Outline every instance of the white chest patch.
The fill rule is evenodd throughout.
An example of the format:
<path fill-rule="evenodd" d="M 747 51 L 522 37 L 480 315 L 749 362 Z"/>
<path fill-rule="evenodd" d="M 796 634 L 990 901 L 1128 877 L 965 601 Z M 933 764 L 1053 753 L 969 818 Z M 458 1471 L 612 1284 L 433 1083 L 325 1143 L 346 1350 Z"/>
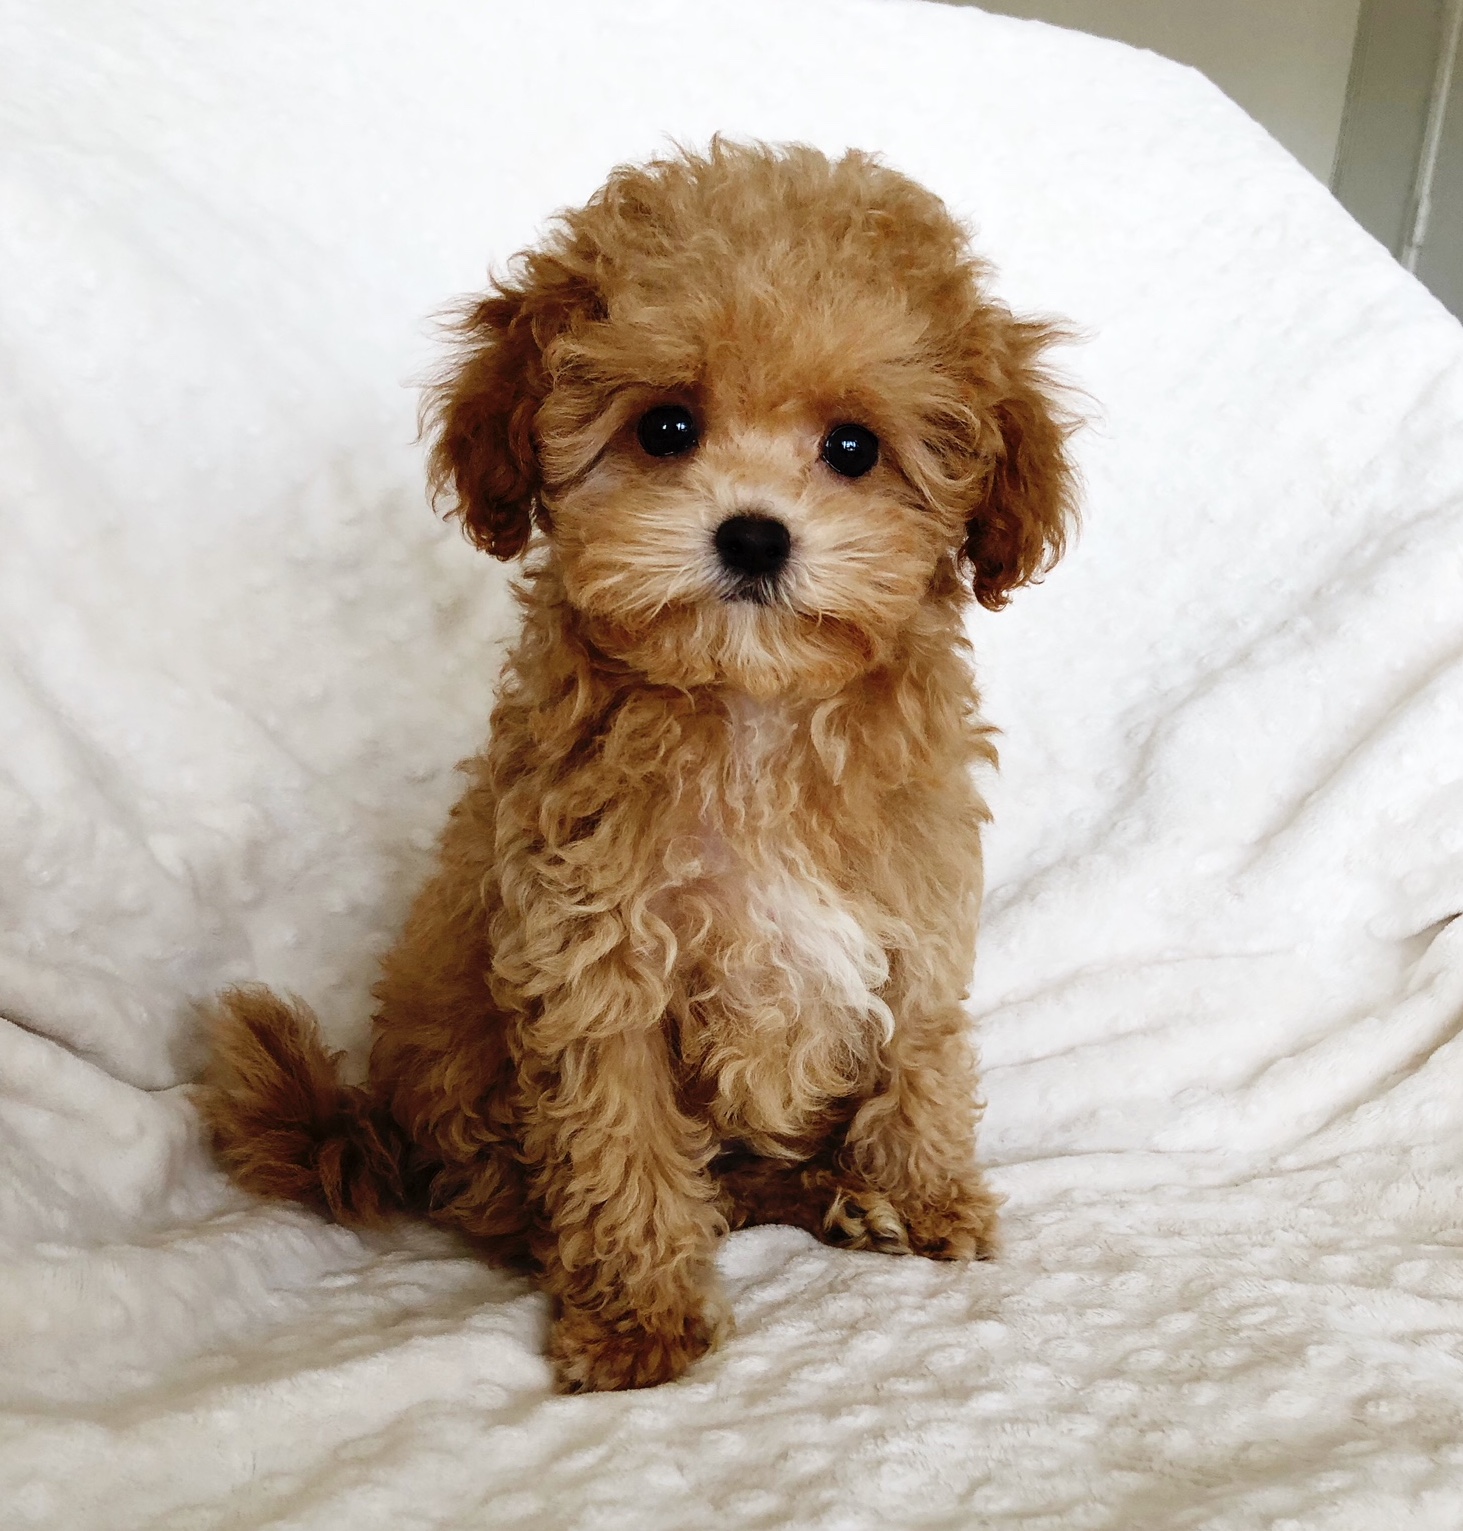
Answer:
<path fill-rule="evenodd" d="M 765 991 L 773 989 L 792 1014 L 811 1020 L 817 1014 L 825 1025 L 840 1015 L 862 1022 L 875 1021 L 886 1043 L 893 1034 L 894 1017 L 879 992 L 890 978 L 886 954 L 832 888 L 778 863 L 771 868 L 745 871 L 730 893 L 745 900 L 740 914 L 743 942 L 727 974 L 729 1000 L 771 998 Z"/>
<path fill-rule="evenodd" d="M 791 1141 L 828 1106 L 866 1082 L 894 1028 L 894 1016 L 882 992 L 890 977 L 889 959 L 875 929 L 874 902 L 863 906 L 834 885 L 799 831 L 807 819 L 787 770 L 785 750 L 792 726 L 780 711 L 748 705 L 735 721 L 728 790 L 733 796 L 721 824 L 705 827 L 703 874 L 676 900 L 678 933 L 691 965 L 686 972 L 686 1053 L 719 1083 L 712 1114 L 727 1136 L 739 1136 L 775 1153 L 777 1140 Z"/>
<path fill-rule="evenodd" d="M 740 927 L 740 946 L 726 975 L 734 1003 L 739 990 L 776 988 L 791 1013 L 810 1019 L 813 1012 L 823 1011 L 825 1023 L 837 1015 L 877 1022 L 886 1042 L 892 1033 L 893 1015 L 879 993 L 890 977 L 886 953 L 809 856 L 798 835 L 798 805 L 793 799 L 779 805 L 779 752 L 788 741 L 794 725 L 781 707 L 742 699 L 732 712 L 734 775 L 740 794 L 765 808 L 756 846 L 731 847 L 725 890 L 733 928 Z"/>

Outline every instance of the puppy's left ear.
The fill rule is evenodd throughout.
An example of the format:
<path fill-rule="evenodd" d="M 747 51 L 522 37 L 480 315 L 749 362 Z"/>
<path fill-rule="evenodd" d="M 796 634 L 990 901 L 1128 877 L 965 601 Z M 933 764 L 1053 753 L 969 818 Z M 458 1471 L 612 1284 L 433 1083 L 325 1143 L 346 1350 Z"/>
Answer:
<path fill-rule="evenodd" d="M 1079 423 L 1061 406 L 1061 390 L 1041 364 L 1047 347 L 1070 337 L 1059 325 L 1015 319 L 1000 306 L 986 305 L 968 338 L 966 387 L 979 438 L 975 448 L 974 503 L 968 513 L 962 551 L 971 568 L 976 598 L 991 611 L 1003 608 L 1014 589 L 1036 579 L 1055 564 L 1077 522 L 1075 473 L 1065 444 Z"/>
<path fill-rule="evenodd" d="M 429 481 L 434 500 L 449 499 L 449 511 L 476 545 L 502 560 L 514 557 L 526 548 L 536 519 L 543 519 L 539 504 L 541 477 L 535 429 L 536 415 L 552 388 L 557 344 L 598 302 L 589 284 L 552 255 L 536 252 L 520 257 L 517 272 L 464 311 L 458 323 L 459 353 L 454 365 L 425 396 L 421 428 L 430 438 Z"/>

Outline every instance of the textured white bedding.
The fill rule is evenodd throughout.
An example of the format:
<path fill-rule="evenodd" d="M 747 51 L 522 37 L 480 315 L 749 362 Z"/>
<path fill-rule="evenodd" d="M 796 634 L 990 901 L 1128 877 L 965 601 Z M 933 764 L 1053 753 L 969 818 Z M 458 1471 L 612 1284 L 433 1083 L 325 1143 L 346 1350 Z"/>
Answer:
<path fill-rule="evenodd" d="M 1463 499 L 1463 331 L 1263 133 L 1197 75 L 1145 54 L 1040 26 L 900 0 L 538 0 L 534 3 L 6 0 L 0 7 L 0 1013 L 0 1525 L 78 1531 L 167 1528 L 637 1527 L 1438 1528 L 1463 1527 Z M 480 741 L 508 610 L 505 575 L 434 521 L 423 504 L 412 392 L 436 345 L 426 318 L 624 159 L 717 131 L 878 148 L 971 217 L 1015 307 L 1070 315 L 1087 333 L 1062 363 L 1095 402 L 1079 451 L 1087 485 L 1085 536 L 1049 581 L 974 627 L 990 716 L 1005 732 L 975 999 L 986 1062 L 986 1152 L 1009 1199 L 1003 1260 L 971 1270 L 829 1250 L 785 1228 L 734 1235 L 722 1256 L 739 1332 L 685 1382 L 646 1394 L 558 1399 L 547 1393 L 541 1298 L 422 1229 L 372 1240 L 236 1195 L 209 1166 L 180 1086 L 198 1062 L 191 1000 L 248 976 L 306 994 L 342 1045 L 363 1039 L 373 958 L 391 937 L 455 787 L 451 764 Z"/>

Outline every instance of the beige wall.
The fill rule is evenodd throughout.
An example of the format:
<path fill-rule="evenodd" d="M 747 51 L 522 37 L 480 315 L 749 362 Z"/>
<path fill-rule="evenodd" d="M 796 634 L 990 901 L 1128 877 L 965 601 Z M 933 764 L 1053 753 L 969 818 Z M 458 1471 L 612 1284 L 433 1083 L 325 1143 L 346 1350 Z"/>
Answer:
<path fill-rule="evenodd" d="M 1417 274 L 1458 317 L 1463 318 L 1463 17 L 1454 13 L 1451 69 L 1433 178 L 1428 190 L 1429 214 L 1424 223 L 1425 233 L 1415 266 Z"/>
<path fill-rule="evenodd" d="M 1453 312 L 1463 318 L 1463 0 L 943 0 L 1095 33 L 1159 52 L 1201 70 L 1296 156 L 1372 234 L 1408 263 Z M 1429 120 L 1439 125 L 1435 158 L 1425 151 Z M 1408 256 L 1409 239 L 1424 229 L 1421 247 Z M 1446 112 L 1436 109 L 1449 82 Z M 1430 216 L 1419 222 L 1418 207 L 1425 204 Z"/>
<path fill-rule="evenodd" d="M 1200 69 L 1263 125 L 1323 182 L 1330 183 L 1341 126 L 1361 0 L 978 0 L 982 9 L 1037 19 L 1114 38 L 1164 54 Z"/>

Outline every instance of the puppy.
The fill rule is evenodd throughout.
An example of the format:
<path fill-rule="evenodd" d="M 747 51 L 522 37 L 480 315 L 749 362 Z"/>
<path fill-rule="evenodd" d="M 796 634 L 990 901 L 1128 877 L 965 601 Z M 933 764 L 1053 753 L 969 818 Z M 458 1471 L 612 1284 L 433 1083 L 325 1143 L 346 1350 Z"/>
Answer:
<path fill-rule="evenodd" d="M 1067 419 L 1041 363 L 1056 328 L 1011 317 L 941 201 L 869 156 L 717 143 L 614 174 L 465 315 L 457 361 L 427 402 L 432 481 L 475 544 L 501 560 L 531 554 L 518 593 L 524 624 L 503 676 L 488 743 L 441 838 L 437 867 L 384 966 L 367 1083 L 343 1084 L 306 1008 L 255 987 L 226 992 L 213 1011 L 214 1058 L 199 1098 L 221 1160 L 242 1186 L 365 1225 L 411 1209 L 462 1232 L 489 1258 L 533 1272 L 552 1298 L 551 1359 L 562 1390 L 635 1388 L 672 1379 L 716 1343 L 727 1322 L 713 1273 L 717 1240 L 728 1228 L 782 1221 L 842 1246 L 967 1261 L 993 1252 L 997 1203 L 974 1160 L 978 1077 L 965 1013 L 981 892 L 981 802 L 971 768 L 995 757 L 978 710 L 961 617 L 972 597 L 993 610 L 1058 557 L 1074 516 Z"/>

